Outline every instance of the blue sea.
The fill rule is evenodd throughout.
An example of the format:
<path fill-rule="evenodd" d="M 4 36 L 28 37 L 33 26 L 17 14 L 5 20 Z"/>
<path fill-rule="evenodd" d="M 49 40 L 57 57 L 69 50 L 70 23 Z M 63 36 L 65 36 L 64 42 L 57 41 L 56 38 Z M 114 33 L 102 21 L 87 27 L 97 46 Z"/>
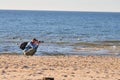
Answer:
<path fill-rule="evenodd" d="M 7 52 L 11 53 L 15 52 L 16 53 L 23 54 L 22 50 L 19 48 L 19 44 L 20 44 L 25 41 L 29 41 L 33 38 L 37 38 L 39 40 L 44 41 L 44 43 L 41 43 L 35 55 L 120 55 L 120 13 L 118 12 L 90 12 L 60 11 L 42 11 L 12 10 L 0 10 L 0 53 Z"/>

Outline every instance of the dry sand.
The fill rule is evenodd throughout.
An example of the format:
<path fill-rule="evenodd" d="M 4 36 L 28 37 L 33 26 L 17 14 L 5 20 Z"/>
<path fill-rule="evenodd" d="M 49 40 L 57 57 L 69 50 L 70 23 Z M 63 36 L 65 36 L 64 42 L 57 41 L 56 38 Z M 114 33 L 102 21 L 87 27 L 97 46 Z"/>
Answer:
<path fill-rule="evenodd" d="M 14 55 L 0 55 L 0 80 L 42 80 L 44 76 L 45 77 L 54 77 L 54 80 L 120 80 L 120 57 L 102 56 L 32 56 Z"/>

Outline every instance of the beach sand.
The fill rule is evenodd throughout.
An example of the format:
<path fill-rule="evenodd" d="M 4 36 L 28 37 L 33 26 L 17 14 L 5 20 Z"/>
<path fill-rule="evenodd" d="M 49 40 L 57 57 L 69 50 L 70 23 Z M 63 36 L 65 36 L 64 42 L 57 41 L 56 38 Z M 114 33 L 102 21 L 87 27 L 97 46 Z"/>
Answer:
<path fill-rule="evenodd" d="M 120 57 L 110 56 L 32 56 L 14 55 L 0 55 L 0 80 L 42 80 L 44 76 L 45 77 L 53 77 L 54 79 L 55 80 L 120 80 Z"/>

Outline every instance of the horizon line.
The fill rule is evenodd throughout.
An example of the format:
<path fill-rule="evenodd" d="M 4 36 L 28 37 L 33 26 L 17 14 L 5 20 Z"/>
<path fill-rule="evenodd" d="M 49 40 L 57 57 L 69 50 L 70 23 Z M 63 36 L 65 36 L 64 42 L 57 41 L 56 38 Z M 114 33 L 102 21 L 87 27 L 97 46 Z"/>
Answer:
<path fill-rule="evenodd" d="M 39 10 L 35 9 L 37 10 L 33 9 L 0 9 L 1 10 L 9 10 L 22 11 L 59 11 L 63 12 L 61 11 L 68 12 L 114 12 L 112 13 L 116 12 L 114 13 L 120 13 L 119 11 L 92 11 L 86 10 L 82 11 L 78 10 L 44 10 L 40 9 L 42 10 Z"/>

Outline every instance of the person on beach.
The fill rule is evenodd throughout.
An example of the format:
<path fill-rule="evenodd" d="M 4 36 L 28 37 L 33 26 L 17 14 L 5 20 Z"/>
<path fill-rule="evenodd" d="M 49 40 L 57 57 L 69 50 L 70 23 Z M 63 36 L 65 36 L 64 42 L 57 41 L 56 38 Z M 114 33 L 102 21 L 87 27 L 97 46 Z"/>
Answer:
<path fill-rule="evenodd" d="M 34 38 L 29 42 L 28 42 L 24 50 L 23 49 L 24 55 L 30 56 L 33 56 L 37 50 L 38 47 L 40 43 L 41 42 Z"/>

